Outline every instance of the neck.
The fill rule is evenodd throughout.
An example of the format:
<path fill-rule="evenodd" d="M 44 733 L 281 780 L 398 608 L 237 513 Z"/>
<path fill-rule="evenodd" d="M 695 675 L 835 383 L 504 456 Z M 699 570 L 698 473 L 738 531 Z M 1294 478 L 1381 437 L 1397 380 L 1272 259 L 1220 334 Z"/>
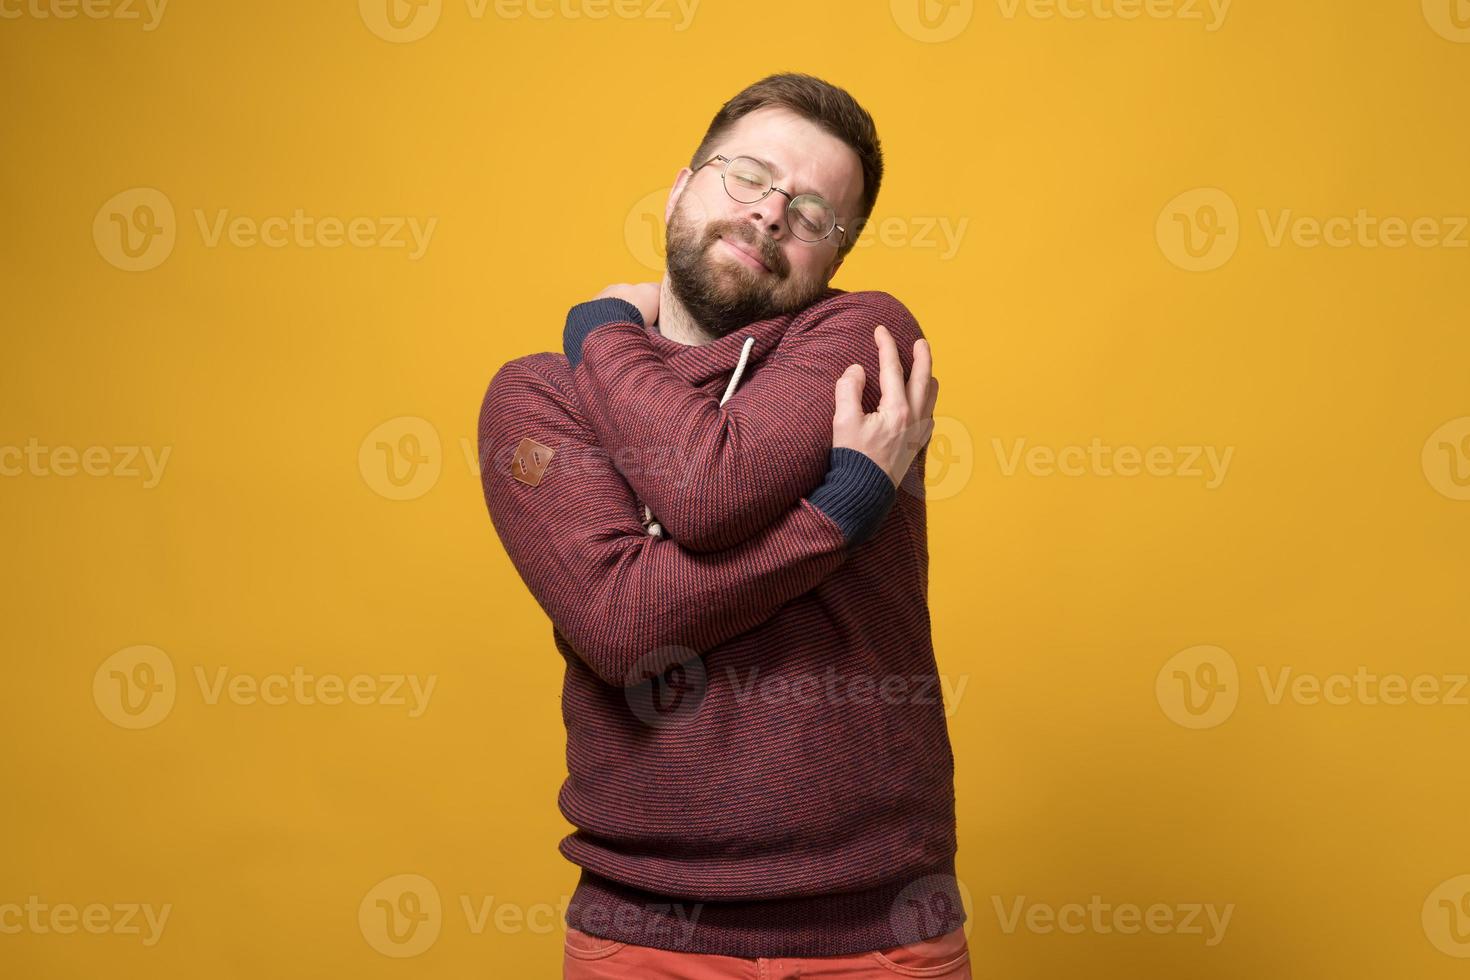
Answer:
<path fill-rule="evenodd" d="M 669 339 L 690 346 L 702 346 L 713 342 L 717 338 L 703 329 L 688 313 L 674 294 L 669 278 L 666 274 L 662 281 L 657 327 L 660 334 Z"/>

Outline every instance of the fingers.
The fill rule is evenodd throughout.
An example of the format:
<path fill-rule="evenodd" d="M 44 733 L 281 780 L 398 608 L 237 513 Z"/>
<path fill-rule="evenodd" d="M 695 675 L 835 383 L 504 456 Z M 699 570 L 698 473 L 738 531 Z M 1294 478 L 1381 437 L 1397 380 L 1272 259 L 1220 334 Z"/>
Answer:
<path fill-rule="evenodd" d="M 879 350 L 880 386 L 881 395 L 878 409 L 882 411 L 894 412 L 902 408 L 906 408 L 903 371 L 896 345 L 890 333 L 884 325 L 880 324 L 874 329 L 875 339 Z"/>
<path fill-rule="evenodd" d="M 865 382 L 865 372 L 861 364 L 851 364 L 837 380 L 834 388 L 835 400 L 834 423 L 856 420 L 860 421 L 863 415 L 861 400 Z"/>
<path fill-rule="evenodd" d="M 933 415 L 939 388 L 938 379 L 930 377 L 923 396 L 923 403 L 919 412 L 914 415 L 908 427 L 906 442 L 906 446 L 913 456 L 917 456 L 922 447 L 930 441 L 935 427 Z"/>
<path fill-rule="evenodd" d="M 915 418 L 923 416 L 932 372 L 932 356 L 927 340 L 920 338 L 914 342 L 912 367 L 907 384 L 907 401 Z"/>

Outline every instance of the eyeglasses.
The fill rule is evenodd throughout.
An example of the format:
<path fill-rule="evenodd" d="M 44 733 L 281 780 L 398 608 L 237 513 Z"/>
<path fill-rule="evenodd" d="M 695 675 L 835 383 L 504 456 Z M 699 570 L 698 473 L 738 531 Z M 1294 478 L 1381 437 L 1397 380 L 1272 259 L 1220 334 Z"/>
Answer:
<path fill-rule="evenodd" d="M 761 162 L 750 157 L 738 156 L 732 159 L 716 154 L 693 170 L 698 170 L 718 160 L 723 163 L 722 182 L 728 196 L 740 203 L 750 204 L 764 200 L 773 190 L 789 199 L 786 210 L 787 223 L 794 237 L 808 244 L 816 244 L 828 238 L 835 229 L 839 234 L 836 247 L 841 248 L 845 241 L 845 228 L 838 225 L 835 211 L 825 200 L 814 194 L 791 195 L 788 191 L 774 186 L 769 169 Z"/>

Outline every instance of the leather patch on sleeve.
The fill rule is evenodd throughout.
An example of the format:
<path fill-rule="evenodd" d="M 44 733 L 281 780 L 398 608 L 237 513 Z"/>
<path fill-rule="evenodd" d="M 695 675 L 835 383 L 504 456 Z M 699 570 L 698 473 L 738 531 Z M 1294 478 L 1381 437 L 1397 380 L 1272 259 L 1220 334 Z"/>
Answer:
<path fill-rule="evenodd" d="M 554 453 L 551 448 L 528 437 L 522 439 L 516 449 L 511 462 L 511 473 L 514 478 L 530 486 L 537 486 L 541 481 Z"/>

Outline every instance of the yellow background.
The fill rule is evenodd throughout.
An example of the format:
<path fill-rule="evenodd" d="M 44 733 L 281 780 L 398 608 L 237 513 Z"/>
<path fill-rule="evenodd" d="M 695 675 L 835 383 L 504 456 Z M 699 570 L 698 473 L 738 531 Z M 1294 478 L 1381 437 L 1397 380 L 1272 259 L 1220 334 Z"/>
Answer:
<path fill-rule="evenodd" d="M 438 19 L 417 41 L 383 39 L 372 3 L 171 2 L 153 31 L 138 20 L 46 17 L 8 0 L 0 27 L 4 211 L 0 445 L 172 447 L 162 480 L 24 471 L 0 479 L 6 537 L 0 903 L 172 905 L 160 942 L 123 935 L 0 934 L 0 974 L 17 977 L 546 977 L 560 975 L 562 906 L 577 872 L 558 855 L 562 668 L 548 625 L 494 536 L 473 464 L 474 421 L 487 380 L 506 359 L 557 347 L 565 308 L 612 282 L 657 279 L 648 221 L 721 102 L 766 72 L 801 69 L 847 87 L 877 118 L 888 164 L 872 228 L 833 284 L 891 291 L 913 310 L 935 346 L 942 437 L 931 448 L 931 608 L 939 666 L 953 687 L 960 853 L 977 977 L 1462 977 L 1470 947 L 1436 926 L 1437 888 L 1458 902 L 1470 864 L 1464 755 L 1470 706 L 1272 703 L 1259 674 L 1463 674 L 1470 503 L 1450 470 L 1469 416 L 1466 248 L 1271 245 L 1259 215 L 1448 217 L 1468 214 L 1470 44 L 1436 0 L 1234 2 L 1218 29 L 1185 17 L 1065 18 L 993 1 L 926 8 L 948 40 L 928 40 L 915 2 L 700 3 L 682 31 L 678 7 L 645 0 L 595 21 L 573 0 L 546 19 L 446 0 L 417 12 Z M 1089 902 L 1234 905 L 1225 937 L 1005 931 L 995 904 Z M 261 676 L 306 673 L 436 676 L 426 712 L 385 705 L 208 702 L 195 673 Z M 197 222 L 235 215 L 437 219 L 427 250 L 208 244 Z M 1004 469 L 1015 443 L 1056 448 L 1102 445 L 1233 448 L 1225 479 Z M 407 873 L 429 880 L 442 901 L 438 937 L 413 959 L 379 954 L 358 917 L 378 883 Z M 166 717 L 136 731 L 111 721 L 93 682 L 107 658 L 141 644 L 163 651 L 176 674 Z M 174 209 L 174 250 L 152 269 L 125 272 L 106 255 L 107 201 L 133 188 L 156 188 Z M 1234 255 L 1207 272 L 1181 269 L 1165 205 L 1194 188 L 1218 188 L 1236 208 Z M 1237 669 L 1229 717 L 1201 728 L 1171 720 L 1166 662 L 1201 645 L 1222 649 Z M 394 488 L 384 468 L 406 434 L 420 437 L 418 483 Z M 491 915 L 476 932 L 463 899 Z"/>

